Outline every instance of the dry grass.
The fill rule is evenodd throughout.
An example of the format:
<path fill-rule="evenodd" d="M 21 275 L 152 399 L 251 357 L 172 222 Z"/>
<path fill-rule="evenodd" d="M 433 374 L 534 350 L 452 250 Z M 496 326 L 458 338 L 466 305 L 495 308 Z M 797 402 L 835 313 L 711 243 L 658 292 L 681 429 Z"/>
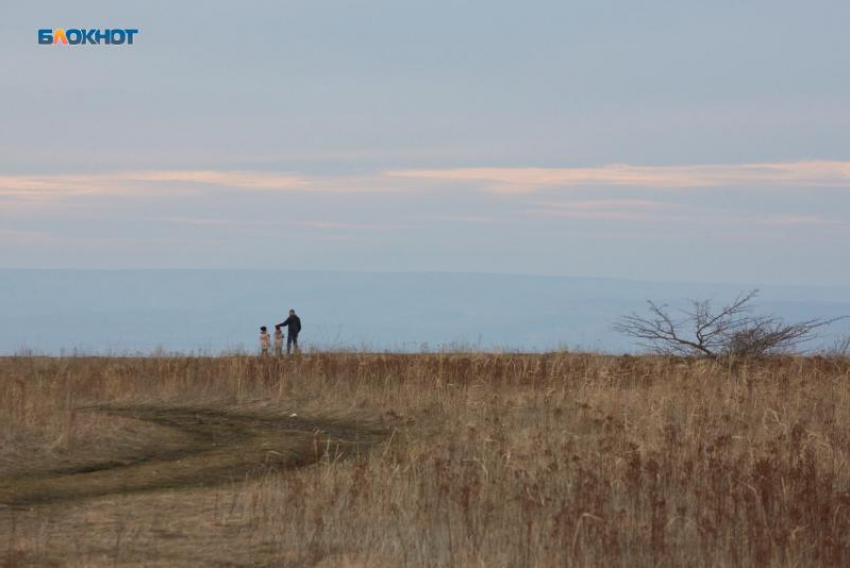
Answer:
<path fill-rule="evenodd" d="M 346 424 L 355 431 L 388 433 L 372 450 L 340 451 L 331 440 L 299 446 L 316 457 L 309 465 L 285 471 L 246 469 L 246 476 L 210 485 L 137 492 L 135 488 L 23 507 L 0 507 L 0 565 L 290 566 L 850 566 L 850 361 L 844 359 L 785 358 L 726 365 L 707 361 L 560 354 L 542 355 L 447 354 L 401 355 L 315 354 L 283 361 L 248 358 L 64 359 L 10 358 L 0 360 L 0 477 L 35 476 L 101 463 L 128 463 L 186 443 L 186 434 L 160 424 L 86 409 L 95 405 L 168 409 L 192 407 L 270 420 L 295 414 L 319 424 Z M 87 473 L 65 474 L 60 483 L 85 485 Z"/>

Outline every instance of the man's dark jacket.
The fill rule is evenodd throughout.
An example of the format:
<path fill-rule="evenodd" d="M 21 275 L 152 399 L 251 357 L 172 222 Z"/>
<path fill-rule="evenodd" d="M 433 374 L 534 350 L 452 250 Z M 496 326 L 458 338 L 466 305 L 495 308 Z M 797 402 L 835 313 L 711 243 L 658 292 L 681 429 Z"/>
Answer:
<path fill-rule="evenodd" d="M 300 333 L 301 329 L 301 322 L 300 318 L 296 315 L 291 315 L 283 322 L 277 325 L 276 327 L 280 327 L 287 326 L 289 335 L 292 336 L 296 336 Z"/>

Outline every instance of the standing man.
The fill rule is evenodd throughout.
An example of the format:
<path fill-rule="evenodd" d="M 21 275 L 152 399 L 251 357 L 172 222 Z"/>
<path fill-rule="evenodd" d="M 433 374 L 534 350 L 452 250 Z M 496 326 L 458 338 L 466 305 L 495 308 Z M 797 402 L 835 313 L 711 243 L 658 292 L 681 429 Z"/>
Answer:
<path fill-rule="evenodd" d="M 284 326 L 288 326 L 287 343 L 287 354 L 289 354 L 293 348 L 296 353 L 299 352 L 298 343 L 298 335 L 301 330 L 301 321 L 293 309 L 289 309 L 289 317 L 283 322 L 276 325 L 276 329 L 279 329 Z"/>

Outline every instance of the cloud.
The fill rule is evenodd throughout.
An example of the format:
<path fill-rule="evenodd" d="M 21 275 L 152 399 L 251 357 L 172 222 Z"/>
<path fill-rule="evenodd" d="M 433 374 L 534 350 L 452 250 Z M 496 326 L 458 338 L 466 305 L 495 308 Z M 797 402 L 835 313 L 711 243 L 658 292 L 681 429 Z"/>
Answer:
<path fill-rule="evenodd" d="M 667 213 L 672 209 L 686 209 L 680 205 L 653 200 L 637 199 L 600 199 L 598 200 L 547 201 L 533 201 L 528 203 L 534 207 L 522 210 L 526 216 L 539 217 L 590 220 L 648 220 L 667 221 L 680 220 L 682 216 L 674 216 Z"/>
<path fill-rule="evenodd" d="M 97 196 L 139 197 L 150 196 L 195 195 L 210 191 L 230 192 L 282 192 L 348 194 L 426 192 L 434 189 L 434 184 L 459 183 L 490 192 L 510 194 L 529 194 L 544 188 L 584 186 L 636 187 L 666 189 L 728 186 L 763 187 L 850 187 L 850 162 L 832 161 L 800 161 L 757 164 L 696 166 L 645 166 L 617 165 L 571 168 L 472 168 L 393 170 L 367 175 L 311 175 L 281 172 L 234 170 L 164 170 L 42 175 L 0 175 L 0 197 L 10 202 L 44 202 L 76 197 Z M 595 208 L 591 201 L 582 208 Z M 599 208 L 608 204 L 600 200 Z"/>
<path fill-rule="evenodd" d="M 49 176 L 24 176 L 0 175 L 0 196 L 15 198 L 22 198 L 36 200 L 46 199 L 58 194 L 75 195 L 82 195 L 100 193 L 104 192 L 108 187 L 103 185 L 104 180 L 98 177 L 75 175 Z"/>
<path fill-rule="evenodd" d="M 22 201 L 43 202 L 66 198 L 94 196 L 124 196 L 170 194 L 175 193 L 176 188 L 164 186 L 145 186 L 140 178 L 129 174 L 57 174 L 55 175 L 0 175 L 0 195 Z"/>
<path fill-rule="evenodd" d="M 172 182 L 214 185 L 235 188 L 257 190 L 288 190 L 305 186 L 308 182 L 305 178 L 291 174 L 247 171 L 186 170 L 170 171 L 132 172 L 117 175 L 119 180 L 126 181 L 160 182 Z"/>
<path fill-rule="evenodd" d="M 197 195 L 210 189 L 222 191 L 344 193 L 372 193 L 394 191 L 398 185 L 398 181 L 374 176 L 306 176 L 294 174 L 250 171 L 210 170 L 159 170 L 84 174 L 24 175 L 0 175 L 0 196 L 19 201 L 44 202 L 76 197 L 97 196 L 120 196 Z"/>
<path fill-rule="evenodd" d="M 774 226 L 843 226 L 848 224 L 846 223 L 832 219 L 828 219 L 817 216 L 795 216 L 779 215 L 781 216 L 761 217 L 747 220 L 756 224 Z"/>
<path fill-rule="evenodd" d="M 158 217 L 151 220 L 155 221 L 178 224 L 198 226 L 229 226 L 236 225 L 239 224 L 235 221 L 225 219 L 213 218 L 180 217 Z"/>
<path fill-rule="evenodd" d="M 652 200 L 634 199 L 603 199 L 599 200 L 550 201 L 533 201 L 529 203 L 535 207 L 523 209 L 522 213 L 529 217 L 608 221 L 642 221 L 665 222 L 707 223 L 714 225 L 737 225 L 771 227 L 813 226 L 828 227 L 847 226 L 843 222 L 814 215 L 742 215 L 738 212 L 704 208 Z"/>
<path fill-rule="evenodd" d="M 678 207 L 678 205 L 654 200 L 636 199 L 602 199 L 598 200 L 551 201 L 536 201 L 530 202 L 534 205 L 565 209 L 588 210 L 619 209 L 642 209 L 663 208 Z"/>
<path fill-rule="evenodd" d="M 84 174 L 24 175 L 8 175 L 0 176 L 0 195 L 20 197 L 45 197 L 61 195 L 77 196 L 81 195 L 104 194 L 118 195 L 127 194 L 142 194 L 156 188 L 169 188 L 199 185 L 210 185 L 240 189 L 261 190 L 287 190 L 302 187 L 307 183 L 305 179 L 294 175 L 259 172 L 195 170 L 177 170 L 175 171 L 148 171 Z"/>
<path fill-rule="evenodd" d="M 41 243 L 51 241 L 55 236 L 47 232 L 26 230 L 8 229 L 0 229 L 0 238 L 5 242 L 32 243 Z"/>
<path fill-rule="evenodd" d="M 591 220 L 674 220 L 674 217 L 663 217 L 642 212 L 618 211 L 598 211 L 559 209 L 527 209 L 523 211 L 527 216 L 540 217 Z"/>
<path fill-rule="evenodd" d="M 340 230 L 367 231 L 389 231 L 404 230 L 409 227 L 398 225 L 385 225 L 341 222 L 309 221 L 294 221 L 287 224 L 294 226 L 333 231 Z"/>
<path fill-rule="evenodd" d="M 434 217 L 433 220 L 450 222 L 479 224 L 482 223 L 491 223 L 497 220 L 493 217 L 485 216 L 463 215 L 458 216 L 444 216 Z"/>
<path fill-rule="evenodd" d="M 325 241 L 340 242 L 347 242 L 356 241 L 360 240 L 360 237 L 354 235 L 346 234 L 316 234 L 305 237 L 311 240 Z"/>
<path fill-rule="evenodd" d="M 650 166 L 612 165 L 596 167 L 560 168 L 475 168 L 396 170 L 384 172 L 388 177 L 446 182 L 474 183 L 487 191 L 501 193 L 529 193 L 541 188 L 581 186 L 627 186 L 670 189 L 744 185 L 749 186 L 796 186 L 841 187 L 850 186 L 850 162 L 834 161 L 800 161 L 753 164 L 723 165 Z"/>

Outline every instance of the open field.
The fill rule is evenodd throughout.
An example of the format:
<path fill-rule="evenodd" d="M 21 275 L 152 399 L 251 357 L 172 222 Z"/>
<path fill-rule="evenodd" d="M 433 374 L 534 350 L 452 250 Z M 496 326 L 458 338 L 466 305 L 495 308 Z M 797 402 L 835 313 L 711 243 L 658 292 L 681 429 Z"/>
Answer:
<path fill-rule="evenodd" d="M 850 566 L 850 363 L 847 359 L 787 358 L 724 364 L 710 361 L 573 354 L 532 355 L 459 353 L 408 355 L 337 353 L 307 355 L 281 361 L 246 357 L 208 358 L 0 358 L 0 566 L 819 566 Z"/>

